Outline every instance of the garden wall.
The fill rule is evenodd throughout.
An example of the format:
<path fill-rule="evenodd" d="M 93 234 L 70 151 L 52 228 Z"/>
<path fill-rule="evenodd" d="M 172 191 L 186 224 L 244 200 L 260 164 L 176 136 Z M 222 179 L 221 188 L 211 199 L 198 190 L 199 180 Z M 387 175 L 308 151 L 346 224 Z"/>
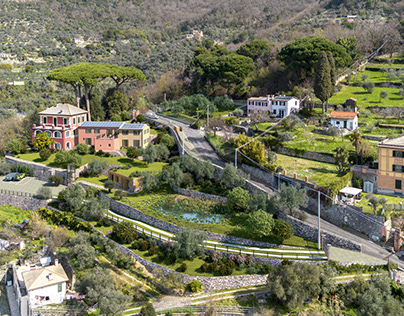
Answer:
<path fill-rule="evenodd" d="M 57 174 L 63 176 L 64 180 L 63 184 L 67 186 L 67 170 L 65 169 L 48 166 L 43 164 L 29 161 L 7 155 L 5 158 L 5 162 L 17 165 L 25 165 L 31 168 L 34 172 L 34 176 L 38 179 L 44 181 L 48 181 L 49 176 Z M 79 168 L 75 169 L 73 180 L 79 176 L 81 172 L 83 172 L 87 167 L 87 163 Z"/>
<path fill-rule="evenodd" d="M 281 147 L 277 149 L 277 153 L 286 155 L 296 157 L 323 162 L 335 164 L 335 158 L 332 156 L 312 151 L 307 151 L 300 153 L 292 149 Z"/>
<path fill-rule="evenodd" d="M 215 202 L 227 203 L 227 198 L 225 197 L 209 194 L 187 189 L 179 188 L 172 186 L 171 185 L 172 190 L 178 193 L 189 197 L 202 199 L 206 199 L 211 200 Z"/>
<path fill-rule="evenodd" d="M 0 204 L 3 205 L 10 205 L 21 208 L 21 209 L 34 211 L 42 207 L 47 207 L 47 201 L 34 198 L 30 197 L 17 196 L 4 194 L 0 194 Z"/>
<path fill-rule="evenodd" d="M 302 237 L 314 241 L 318 240 L 318 228 L 310 224 L 297 219 L 286 215 L 280 214 L 277 218 L 288 221 L 292 226 L 294 230 L 294 235 Z M 320 230 L 321 234 L 321 243 L 337 247 L 360 252 L 362 248 L 361 244 L 351 241 L 347 239 L 324 230 Z"/>
<path fill-rule="evenodd" d="M 388 227 L 389 223 L 384 221 L 384 216 L 377 216 L 361 212 L 354 208 L 347 205 L 341 205 L 335 204 L 328 206 L 322 204 L 321 211 L 321 217 L 341 227 L 349 227 L 368 236 L 374 240 L 378 241 L 379 240 L 384 226 Z M 310 198 L 308 208 L 313 212 L 317 212 L 317 199 Z"/>

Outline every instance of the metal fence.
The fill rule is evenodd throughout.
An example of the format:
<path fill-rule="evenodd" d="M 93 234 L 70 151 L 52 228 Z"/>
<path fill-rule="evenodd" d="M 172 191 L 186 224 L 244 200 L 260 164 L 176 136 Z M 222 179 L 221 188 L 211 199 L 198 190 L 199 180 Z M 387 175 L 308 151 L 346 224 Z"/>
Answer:
<path fill-rule="evenodd" d="M 4 194 L 17 196 L 28 197 L 34 197 L 35 195 L 35 194 L 28 192 L 24 192 L 13 190 L 0 189 L 0 194 Z"/>

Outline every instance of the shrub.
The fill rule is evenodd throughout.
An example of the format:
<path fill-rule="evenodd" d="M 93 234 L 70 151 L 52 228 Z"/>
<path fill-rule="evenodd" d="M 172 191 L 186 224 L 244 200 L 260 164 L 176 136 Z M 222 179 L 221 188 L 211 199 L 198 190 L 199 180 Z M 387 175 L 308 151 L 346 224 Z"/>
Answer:
<path fill-rule="evenodd" d="M 208 272 L 209 271 L 209 267 L 207 263 L 203 263 L 200 268 L 202 268 L 200 269 L 204 272 Z"/>
<path fill-rule="evenodd" d="M 282 265 L 284 266 L 289 265 L 293 265 L 293 262 L 291 260 L 285 259 L 282 261 Z"/>
<path fill-rule="evenodd" d="M 89 146 L 88 145 L 84 143 L 81 143 L 77 145 L 76 148 L 77 153 L 81 155 L 85 155 L 88 154 L 89 150 Z"/>
<path fill-rule="evenodd" d="M 154 248 L 150 248 L 148 251 L 149 256 L 152 256 L 156 254 L 156 249 Z"/>
<path fill-rule="evenodd" d="M 180 267 L 179 268 L 180 272 L 185 272 L 187 270 L 187 266 L 186 263 L 182 263 Z"/>
<path fill-rule="evenodd" d="M 230 259 L 228 260 L 227 260 L 226 264 L 229 268 L 234 269 L 236 266 L 235 262 Z"/>
<path fill-rule="evenodd" d="M 213 262 L 209 264 L 209 266 L 208 270 L 211 272 L 216 272 L 218 269 L 218 264 L 215 262 Z"/>
<path fill-rule="evenodd" d="M 1 162 L 0 163 L 0 175 L 5 175 L 11 172 L 11 167 L 13 166 L 9 163 L 3 161 Z"/>
<path fill-rule="evenodd" d="M 58 186 L 63 183 L 64 179 L 64 177 L 62 175 L 56 174 L 54 175 L 49 176 L 48 181 L 48 182 L 53 184 L 57 186 Z"/>
<path fill-rule="evenodd" d="M 219 271 L 222 275 L 231 275 L 233 271 L 233 269 L 227 265 L 224 264 L 220 266 Z"/>
<path fill-rule="evenodd" d="M 46 187 L 40 187 L 36 193 L 36 196 L 38 199 L 47 200 L 51 198 L 52 198 L 52 193 L 50 189 Z"/>
<path fill-rule="evenodd" d="M 105 216 L 102 216 L 98 219 L 97 224 L 98 226 L 105 227 L 111 226 L 113 225 L 113 221 L 109 218 Z"/>
<path fill-rule="evenodd" d="M 216 262 L 216 263 L 220 260 L 222 259 L 222 253 L 218 251 L 215 251 L 213 252 L 209 255 L 211 263 L 212 262 Z"/>
<path fill-rule="evenodd" d="M 52 153 L 50 149 L 48 148 L 44 148 L 39 151 L 39 155 L 44 161 L 48 159 L 51 155 Z"/>
<path fill-rule="evenodd" d="M 88 163 L 87 172 L 90 174 L 96 174 L 97 176 L 107 170 L 108 166 L 108 162 L 106 160 L 99 158 L 94 158 Z"/>
<path fill-rule="evenodd" d="M 142 242 L 140 248 L 142 251 L 145 251 L 149 249 L 149 242 L 145 240 L 145 241 Z"/>
<path fill-rule="evenodd" d="M 193 293 L 197 293 L 203 291 L 203 286 L 201 282 L 197 280 L 194 280 L 189 282 L 189 287 L 190 289 Z"/>
<path fill-rule="evenodd" d="M 127 195 L 127 193 L 121 190 L 118 190 L 114 192 L 114 196 L 116 199 L 123 200 L 121 199 Z"/>
<path fill-rule="evenodd" d="M 293 229 L 290 223 L 286 221 L 280 220 L 276 220 L 273 228 L 272 231 L 273 236 L 282 242 L 285 240 L 289 239 L 293 234 Z"/>
<path fill-rule="evenodd" d="M 175 264 L 175 263 L 177 260 L 177 258 L 175 254 L 170 254 L 169 257 L 169 261 L 171 264 Z"/>
<path fill-rule="evenodd" d="M 123 221 L 113 227 L 113 235 L 116 241 L 121 242 L 119 243 L 129 244 L 133 242 L 137 237 L 137 233 L 136 233 L 135 229 L 131 223 L 127 221 Z"/>

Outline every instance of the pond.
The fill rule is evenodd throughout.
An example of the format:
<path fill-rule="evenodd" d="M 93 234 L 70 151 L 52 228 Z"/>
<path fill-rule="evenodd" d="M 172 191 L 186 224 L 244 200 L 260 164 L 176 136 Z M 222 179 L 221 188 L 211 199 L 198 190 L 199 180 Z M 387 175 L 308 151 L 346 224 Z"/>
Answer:
<path fill-rule="evenodd" d="M 177 219 L 186 220 L 191 222 L 207 224 L 214 224 L 222 222 L 224 216 L 216 214 L 214 215 L 206 214 L 191 212 L 174 207 L 170 207 L 164 210 L 163 208 L 158 209 L 158 212 L 164 215 L 173 217 Z"/>

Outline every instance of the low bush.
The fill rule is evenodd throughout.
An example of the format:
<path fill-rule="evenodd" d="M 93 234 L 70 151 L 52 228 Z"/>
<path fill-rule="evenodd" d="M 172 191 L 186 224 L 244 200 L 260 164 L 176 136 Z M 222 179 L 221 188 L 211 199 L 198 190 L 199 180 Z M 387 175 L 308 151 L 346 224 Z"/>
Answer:
<path fill-rule="evenodd" d="M 187 264 L 186 263 L 182 263 L 180 267 L 179 268 L 180 272 L 185 272 L 187 269 Z"/>
<path fill-rule="evenodd" d="M 194 280 L 189 282 L 189 288 L 191 291 L 191 292 L 195 293 L 202 292 L 203 290 L 203 286 L 201 282 L 197 280 Z"/>
<path fill-rule="evenodd" d="M 47 200 L 51 198 L 52 198 L 52 193 L 50 189 L 46 187 L 40 187 L 36 193 L 36 196 L 38 199 Z"/>
<path fill-rule="evenodd" d="M 212 272 L 216 272 L 218 269 L 218 264 L 215 262 L 213 262 L 209 264 L 209 271 Z"/>
<path fill-rule="evenodd" d="M 63 175 L 55 174 L 50 176 L 49 175 L 48 182 L 56 186 L 58 186 L 63 183 L 64 179 Z"/>
<path fill-rule="evenodd" d="M 155 255 L 156 251 L 156 249 L 154 248 L 149 248 L 148 252 L 149 256 L 151 256 Z"/>
<path fill-rule="evenodd" d="M 142 242 L 140 246 L 140 249 L 143 251 L 145 251 L 149 249 L 149 242 L 145 240 L 145 241 Z"/>
<path fill-rule="evenodd" d="M 203 263 L 200 268 L 202 268 L 200 269 L 204 272 L 208 272 L 209 271 L 209 267 L 207 263 Z"/>
<path fill-rule="evenodd" d="M 177 260 L 177 258 L 175 254 L 170 254 L 169 258 L 169 262 L 172 264 L 175 264 Z"/>

